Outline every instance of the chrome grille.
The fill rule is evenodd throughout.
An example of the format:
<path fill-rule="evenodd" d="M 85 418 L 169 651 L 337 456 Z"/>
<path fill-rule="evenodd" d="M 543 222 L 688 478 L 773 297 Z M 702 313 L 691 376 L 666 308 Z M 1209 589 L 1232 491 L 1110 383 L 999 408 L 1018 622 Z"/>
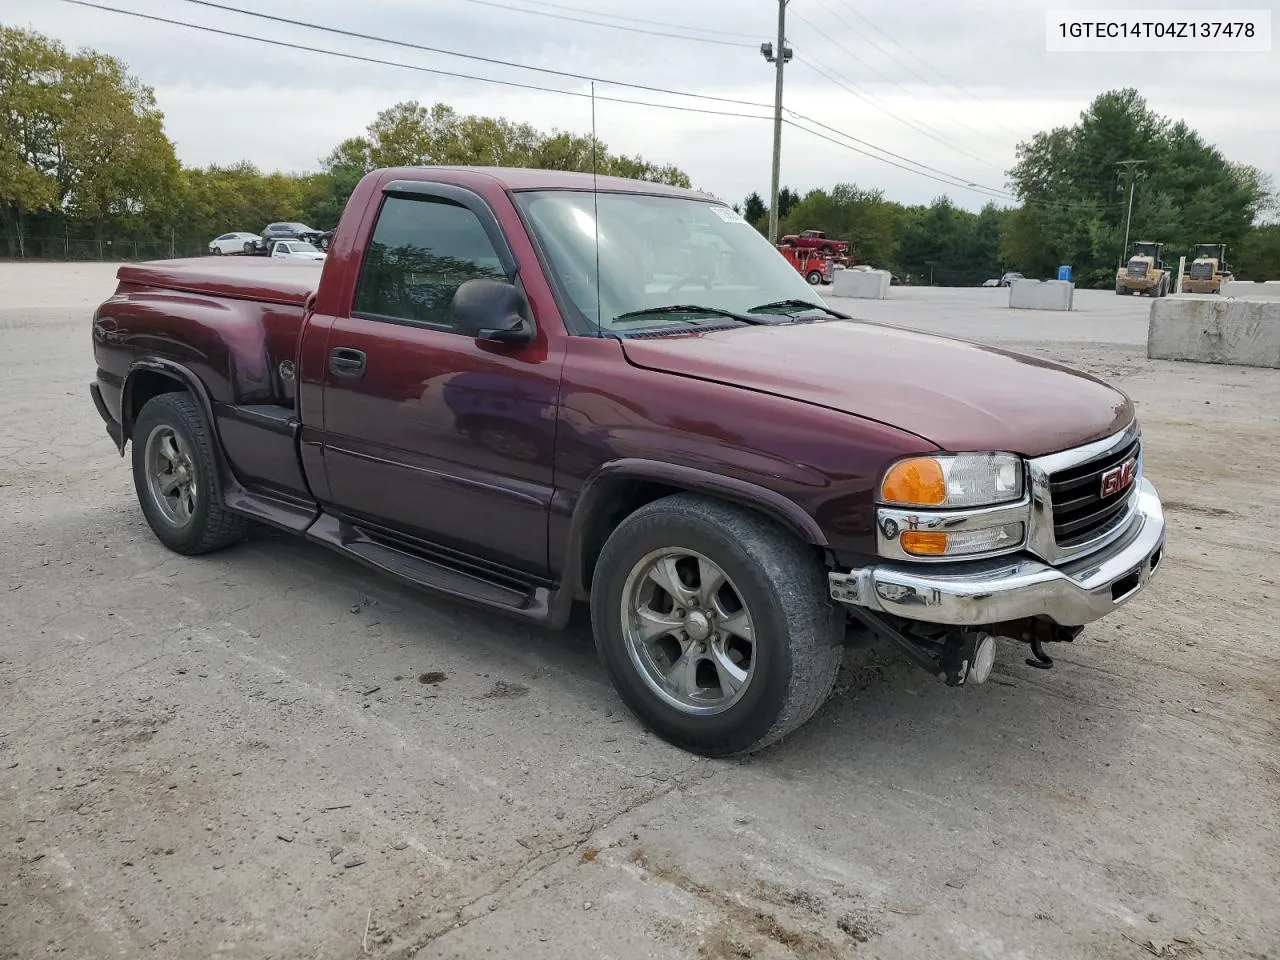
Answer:
<path fill-rule="evenodd" d="M 1088 555 L 1112 542 L 1124 534 L 1136 508 L 1143 461 L 1139 424 L 1134 420 L 1123 430 L 1107 438 L 1028 461 L 1032 508 L 1028 548 L 1046 561 L 1057 564 Z M 1123 490 L 1106 497 L 1102 497 L 1102 474 L 1127 462 L 1133 455 L 1138 457 L 1134 482 Z"/>
<path fill-rule="evenodd" d="M 1101 488 L 1103 474 L 1140 454 L 1140 440 L 1134 438 L 1130 443 L 1086 463 L 1049 474 L 1049 488 L 1052 506 L 1054 540 L 1059 550 L 1068 551 L 1093 539 L 1124 514 L 1134 491 L 1132 484 L 1109 496 L 1103 496 Z"/>

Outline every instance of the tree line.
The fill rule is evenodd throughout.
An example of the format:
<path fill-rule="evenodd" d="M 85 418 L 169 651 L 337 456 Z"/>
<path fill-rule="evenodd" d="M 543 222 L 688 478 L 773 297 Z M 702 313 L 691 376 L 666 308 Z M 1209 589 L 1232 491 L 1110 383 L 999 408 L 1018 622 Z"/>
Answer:
<path fill-rule="evenodd" d="M 399 103 L 379 113 L 362 135 L 341 141 L 310 174 L 263 172 L 251 162 L 193 167 L 179 163 L 153 92 L 118 59 L 92 50 L 69 51 L 56 41 L 26 30 L 0 27 L 0 257 L 151 257 L 200 254 L 213 237 L 235 230 L 258 230 L 272 221 L 302 221 L 321 230 L 334 225 L 359 177 L 379 166 L 426 164 L 500 165 L 597 172 L 689 187 L 689 177 L 676 166 L 613 153 L 598 139 L 493 117 L 464 115 L 445 104 Z M 844 182 L 800 193 L 787 187 L 779 193 L 779 217 L 782 234 L 813 228 L 850 242 L 854 260 L 891 270 L 907 282 L 953 285 L 977 284 L 1013 269 L 1034 277 L 1054 276 L 1059 264 L 1070 264 L 1080 285 L 1109 287 L 1120 259 L 1129 199 L 1120 161 L 1137 159 L 1131 239 L 1163 241 L 1173 263 L 1195 243 L 1225 243 L 1240 278 L 1280 279 L 1280 227 L 1272 184 L 1255 168 L 1231 162 L 1183 122 L 1157 115 L 1133 89 L 1102 93 L 1072 125 L 1037 134 L 1019 146 L 1008 184 L 1020 203 L 968 211 L 942 195 L 927 205 L 900 205 L 873 187 Z M 769 210 L 754 192 L 737 208 L 764 233 Z"/>
<path fill-rule="evenodd" d="M 27 30 L 0 27 L 0 257 L 125 258 L 199 254 L 216 235 L 237 230 L 257 231 L 272 221 L 301 221 L 322 230 L 334 226 L 359 177 L 378 166 L 428 164 L 505 165 L 588 171 L 689 186 L 689 177 L 675 166 L 609 152 L 606 143 L 586 137 L 491 117 L 462 115 L 446 104 L 401 103 L 379 113 L 363 135 L 342 141 L 320 163 L 319 171 L 302 174 L 264 172 L 248 161 L 226 166 L 191 167 L 179 163 L 152 89 L 133 76 L 121 60 L 92 50 L 70 52 L 57 42 Z"/>
<path fill-rule="evenodd" d="M 1020 146 L 1008 179 L 1020 205 L 1001 207 L 991 203 L 976 213 L 958 207 L 945 195 L 926 205 L 904 205 L 885 199 L 881 191 L 844 183 L 803 194 L 787 188 L 779 193 L 780 236 L 813 228 L 850 243 L 853 260 L 890 270 L 909 282 L 961 285 L 977 284 L 1011 270 L 1033 277 L 1054 277 L 1060 264 L 1071 265 L 1077 285 L 1111 287 L 1122 252 L 1129 197 L 1122 161 L 1136 159 L 1130 240 L 1165 242 L 1165 259 L 1173 265 L 1197 243 L 1227 243 L 1229 261 L 1241 279 L 1280 279 L 1280 224 L 1275 223 L 1276 199 L 1269 179 L 1254 167 L 1232 163 L 1188 126 L 1153 112 L 1136 90 L 1126 89 L 1100 94 L 1073 125 L 1039 133 Z M 737 209 L 764 233 L 769 209 L 758 193 L 751 193 Z"/>

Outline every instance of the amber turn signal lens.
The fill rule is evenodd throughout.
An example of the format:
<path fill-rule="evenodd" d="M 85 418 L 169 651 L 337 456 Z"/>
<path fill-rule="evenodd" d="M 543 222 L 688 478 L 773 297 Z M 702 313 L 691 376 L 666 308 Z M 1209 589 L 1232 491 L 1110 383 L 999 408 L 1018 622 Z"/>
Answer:
<path fill-rule="evenodd" d="M 917 555 L 928 556 L 941 556 L 947 554 L 948 544 L 948 534 L 941 532 L 909 531 L 902 533 L 900 541 L 904 551 Z"/>
<path fill-rule="evenodd" d="M 942 505 L 946 500 L 947 491 L 943 469 L 938 460 L 928 457 L 922 457 L 899 462 L 890 469 L 882 483 L 881 498 L 882 502 L 924 506 Z"/>

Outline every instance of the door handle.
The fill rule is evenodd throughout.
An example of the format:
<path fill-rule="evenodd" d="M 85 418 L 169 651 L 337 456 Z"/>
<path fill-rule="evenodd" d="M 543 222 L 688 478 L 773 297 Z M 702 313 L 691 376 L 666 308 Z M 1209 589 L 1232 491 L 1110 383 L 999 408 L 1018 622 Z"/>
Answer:
<path fill-rule="evenodd" d="M 335 376 L 344 377 L 359 377 L 364 373 L 366 358 L 364 352 L 349 348 L 340 347 L 331 350 L 329 357 L 329 369 Z"/>

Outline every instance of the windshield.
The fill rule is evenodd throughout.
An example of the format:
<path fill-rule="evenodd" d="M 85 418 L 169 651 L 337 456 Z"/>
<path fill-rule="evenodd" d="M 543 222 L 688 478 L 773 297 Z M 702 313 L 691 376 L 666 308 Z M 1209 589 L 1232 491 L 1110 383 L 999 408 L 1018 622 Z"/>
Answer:
<path fill-rule="evenodd" d="M 739 322 L 723 314 L 748 313 L 754 308 L 783 301 L 801 301 L 791 309 L 804 313 L 807 303 L 822 311 L 823 304 L 806 281 L 754 228 L 727 206 L 687 198 L 618 193 L 540 191 L 517 194 L 518 202 L 541 244 L 561 288 L 594 331 L 598 322 L 604 331 L 632 332 L 683 325 L 721 325 Z M 637 312 L 678 305 L 681 311 L 636 316 Z M 698 316 L 689 310 L 692 305 L 721 313 Z M 598 209 L 599 243 L 597 285 L 596 213 Z"/>

